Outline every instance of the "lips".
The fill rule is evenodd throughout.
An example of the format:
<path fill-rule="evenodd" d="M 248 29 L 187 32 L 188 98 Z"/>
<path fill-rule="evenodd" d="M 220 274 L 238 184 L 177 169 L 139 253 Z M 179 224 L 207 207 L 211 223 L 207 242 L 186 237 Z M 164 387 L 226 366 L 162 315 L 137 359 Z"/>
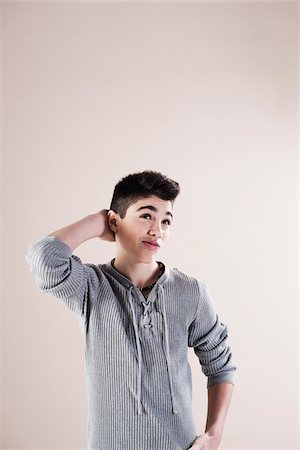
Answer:
<path fill-rule="evenodd" d="M 142 241 L 148 243 L 154 246 L 155 247 L 160 247 L 158 243 L 155 241 Z"/>

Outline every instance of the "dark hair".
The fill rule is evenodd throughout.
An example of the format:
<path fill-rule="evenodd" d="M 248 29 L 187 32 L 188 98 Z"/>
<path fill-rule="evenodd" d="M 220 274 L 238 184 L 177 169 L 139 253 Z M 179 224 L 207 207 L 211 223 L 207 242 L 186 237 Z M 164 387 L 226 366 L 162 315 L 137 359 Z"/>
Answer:
<path fill-rule="evenodd" d="M 115 186 L 110 207 L 110 209 L 119 214 L 122 219 L 125 217 L 128 207 L 140 199 L 149 197 L 154 195 L 164 200 L 169 200 L 173 204 L 180 191 L 179 183 L 167 177 L 159 172 L 151 171 L 142 171 L 144 172 L 130 174 L 122 178 Z"/>

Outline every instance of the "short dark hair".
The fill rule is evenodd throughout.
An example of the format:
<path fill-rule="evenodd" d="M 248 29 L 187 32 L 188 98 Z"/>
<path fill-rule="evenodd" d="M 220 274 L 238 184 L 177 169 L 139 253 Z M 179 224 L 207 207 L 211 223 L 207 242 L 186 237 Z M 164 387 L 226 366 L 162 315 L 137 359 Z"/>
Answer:
<path fill-rule="evenodd" d="M 147 198 L 154 195 L 164 200 L 170 200 L 173 206 L 176 197 L 179 195 L 180 191 L 179 183 L 156 171 L 146 171 L 130 174 L 122 178 L 115 186 L 111 202 L 110 209 L 119 214 L 122 219 L 123 219 L 129 206 L 142 198 Z"/>

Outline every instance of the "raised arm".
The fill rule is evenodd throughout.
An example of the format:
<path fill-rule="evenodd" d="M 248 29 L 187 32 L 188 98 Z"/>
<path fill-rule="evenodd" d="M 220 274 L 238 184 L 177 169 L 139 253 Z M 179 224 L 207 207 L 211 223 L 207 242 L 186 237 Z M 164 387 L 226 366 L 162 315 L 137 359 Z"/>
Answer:
<path fill-rule="evenodd" d="M 43 291 L 51 294 L 60 299 L 73 311 L 82 316 L 87 316 L 92 304 L 93 293 L 97 290 L 100 284 L 106 281 L 104 275 L 98 266 L 89 263 L 83 264 L 78 256 L 72 254 L 74 249 L 81 243 L 94 237 L 110 241 L 114 241 L 114 234 L 109 227 L 107 217 L 107 210 L 102 210 L 97 213 L 90 215 L 72 224 L 51 233 L 43 237 L 30 246 L 25 257 L 32 273 L 34 274 L 37 286 Z"/>
<path fill-rule="evenodd" d="M 85 217 L 76 222 L 52 232 L 47 236 L 55 236 L 65 243 L 70 247 L 72 251 L 82 243 L 94 237 L 98 237 L 104 240 L 111 241 L 115 241 L 114 234 L 108 225 L 107 216 L 107 210 L 102 210 L 94 214 L 92 214 Z"/>

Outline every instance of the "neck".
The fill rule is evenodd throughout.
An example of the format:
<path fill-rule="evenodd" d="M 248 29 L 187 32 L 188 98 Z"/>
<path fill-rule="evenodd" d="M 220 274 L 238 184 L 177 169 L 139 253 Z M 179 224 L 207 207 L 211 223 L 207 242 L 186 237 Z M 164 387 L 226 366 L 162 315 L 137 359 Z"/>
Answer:
<path fill-rule="evenodd" d="M 131 263 L 128 261 L 124 262 L 114 257 L 113 263 L 113 267 L 119 272 L 130 280 L 135 286 L 140 287 L 144 287 L 154 283 L 157 279 L 160 272 L 160 266 L 156 260 L 150 263 L 139 263 L 141 262 Z"/>

